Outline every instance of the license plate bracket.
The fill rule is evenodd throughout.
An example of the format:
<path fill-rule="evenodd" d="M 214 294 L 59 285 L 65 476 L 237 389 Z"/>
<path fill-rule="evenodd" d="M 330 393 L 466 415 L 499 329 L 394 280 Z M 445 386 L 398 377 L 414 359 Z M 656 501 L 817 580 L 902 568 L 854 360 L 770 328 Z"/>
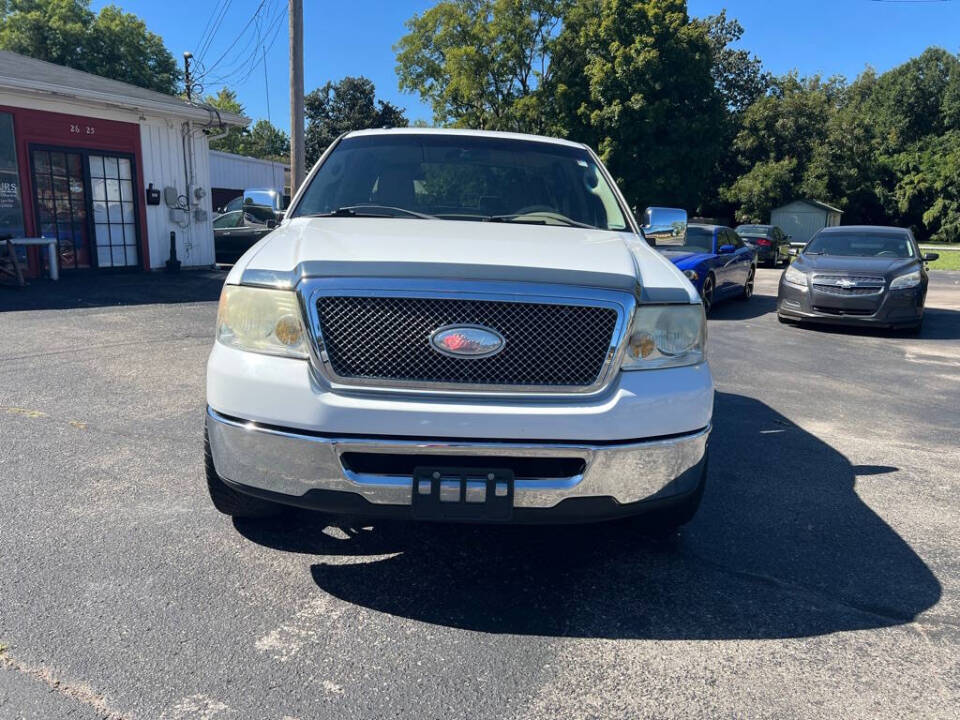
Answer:
<path fill-rule="evenodd" d="M 499 468 L 452 467 L 416 467 L 413 473 L 412 500 L 412 511 L 414 519 L 431 520 L 450 520 L 484 522 L 501 522 L 512 518 L 514 503 L 514 475 L 511 470 Z"/>

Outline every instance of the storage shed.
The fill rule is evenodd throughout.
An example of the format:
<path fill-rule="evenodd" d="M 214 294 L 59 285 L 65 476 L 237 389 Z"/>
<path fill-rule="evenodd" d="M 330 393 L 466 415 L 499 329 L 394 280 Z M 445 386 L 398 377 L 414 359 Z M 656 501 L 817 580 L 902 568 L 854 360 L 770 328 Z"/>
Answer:
<path fill-rule="evenodd" d="M 842 211 L 823 202 L 805 199 L 795 201 L 773 210 L 771 216 L 770 223 L 779 226 L 786 234 L 790 235 L 792 244 L 806 244 L 817 231 L 825 227 L 838 226 L 841 220 Z"/>
<path fill-rule="evenodd" d="M 186 266 L 211 266 L 214 258 L 208 139 L 230 127 L 247 125 L 249 119 L 172 96 L 5 51 L 0 51 L 0 236 L 55 238 L 62 273 L 111 269 L 154 269 L 163 267 L 169 255 L 171 230 L 176 233 L 178 259 Z M 37 248 L 22 248 L 29 277 L 45 273 L 46 257 Z"/>

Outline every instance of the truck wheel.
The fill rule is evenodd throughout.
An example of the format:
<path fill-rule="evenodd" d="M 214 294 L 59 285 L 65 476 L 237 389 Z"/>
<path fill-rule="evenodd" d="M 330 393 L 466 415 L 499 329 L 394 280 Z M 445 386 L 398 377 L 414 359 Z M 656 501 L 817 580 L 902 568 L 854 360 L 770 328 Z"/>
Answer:
<path fill-rule="evenodd" d="M 231 488 L 221 479 L 216 470 L 213 461 L 208 436 L 205 428 L 204 435 L 204 458 L 205 474 L 209 492 L 214 507 L 221 513 L 238 518 L 261 518 L 279 515 L 283 509 L 280 505 L 239 493 Z"/>

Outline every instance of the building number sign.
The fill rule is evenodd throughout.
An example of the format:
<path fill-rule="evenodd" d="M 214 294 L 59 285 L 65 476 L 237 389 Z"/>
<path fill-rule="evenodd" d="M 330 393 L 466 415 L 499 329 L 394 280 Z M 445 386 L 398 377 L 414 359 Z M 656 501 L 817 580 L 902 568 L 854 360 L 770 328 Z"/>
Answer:
<path fill-rule="evenodd" d="M 90 125 L 83 125 L 71 123 L 69 126 L 69 130 L 71 134 L 95 135 L 95 127 Z"/>

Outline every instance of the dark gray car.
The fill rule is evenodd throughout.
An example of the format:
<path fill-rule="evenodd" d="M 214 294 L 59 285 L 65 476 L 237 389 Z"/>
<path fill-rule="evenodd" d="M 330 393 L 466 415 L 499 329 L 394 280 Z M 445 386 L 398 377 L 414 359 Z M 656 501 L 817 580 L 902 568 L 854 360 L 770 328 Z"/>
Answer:
<path fill-rule="evenodd" d="M 777 225 L 745 224 L 737 227 L 736 232 L 743 240 L 746 245 L 756 251 L 758 263 L 771 267 L 789 261 L 790 236 L 785 234 Z"/>
<path fill-rule="evenodd" d="M 937 259 L 937 254 L 921 255 L 912 233 L 906 229 L 877 226 L 826 227 L 815 235 L 781 276 L 777 304 L 778 318 L 782 321 L 811 321 L 850 325 L 866 325 L 920 329 L 928 280 L 924 262 Z"/>

